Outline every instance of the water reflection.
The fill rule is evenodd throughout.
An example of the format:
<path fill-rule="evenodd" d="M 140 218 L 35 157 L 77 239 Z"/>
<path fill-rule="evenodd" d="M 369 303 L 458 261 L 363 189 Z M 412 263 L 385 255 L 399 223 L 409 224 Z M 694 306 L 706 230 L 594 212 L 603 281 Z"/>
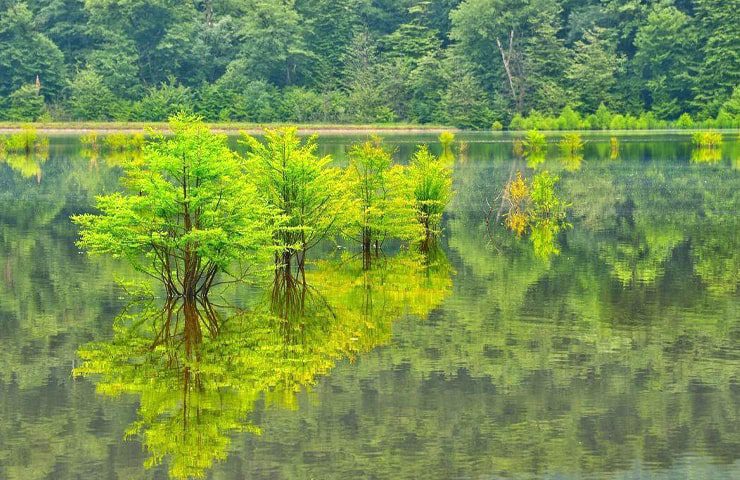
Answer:
<path fill-rule="evenodd" d="M 417 257 L 406 256 L 386 259 L 368 272 L 358 263 L 341 264 L 327 263 L 298 279 L 285 272 L 277 276 L 266 293 L 269 297 L 266 310 L 259 306 L 253 311 L 225 315 L 205 299 L 173 301 L 157 309 L 153 302 L 131 305 L 115 320 L 115 335 L 112 341 L 86 345 L 78 353 L 84 363 L 74 371 L 77 376 L 94 376 L 99 394 L 115 397 L 131 393 L 139 398 L 138 418 L 126 431 L 127 436 L 140 438 L 150 455 L 144 466 L 153 467 L 166 460 L 171 478 L 201 478 L 213 464 L 227 458 L 233 432 L 247 432 L 259 435 L 261 429 L 248 418 L 257 401 L 263 399 L 275 408 L 294 408 L 296 393 L 314 384 L 318 376 L 326 374 L 342 359 L 350 359 L 389 341 L 393 322 L 407 314 L 425 318 L 451 291 L 451 269 L 441 251 L 430 265 L 423 265 Z"/>
<path fill-rule="evenodd" d="M 118 172 L 101 155 L 94 173 L 73 142 L 53 140 L 48 161 L 41 163 L 41 184 L 0 161 L 0 378 L 0 479 L 162 479 L 183 451 L 184 419 L 196 459 L 179 458 L 180 465 L 218 479 L 347 478 L 664 478 L 729 479 L 738 477 L 738 398 L 740 249 L 738 141 L 727 138 L 720 163 L 692 164 L 690 140 L 651 136 L 621 138 L 619 161 L 610 161 L 609 137 L 587 143 L 580 171 L 568 172 L 554 153 L 537 168 L 560 175 L 557 193 L 568 203 L 570 228 L 557 238 L 561 254 L 542 262 L 529 242 L 500 234 L 493 246 L 486 235 L 484 204 L 527 160 L 512 160 L 512 142 L 470 138 L 466 161 L 455 164 L 456 197 L 446 223 L 440 258 L 397 258 L 385 267 L 366 272 L 356 263 L 327 261 L 307 270 L 303 318 L 270 310 L 272 284 L 262 292 L 239 292 L 239 299 L 255 299 L 244 316 L 220 308 L 216 337 L 201 319 L 201 346 L 186 360 L 182 315 L 170 343 L 150 349 L 164 319 L 161 307 L 147 323 L 132 324 L 146 309 L 133 310 L 111 330 L 111 322 L 126 301 L 112 280 L 132 273 L 116 261 L 80 256 L 68 215 L 90 211 L 95 195 L 116 191 Z M 91 340 L 120 354 L 118 361 L 133 383 L 113 370 L 75 381 L 69 377 L 80 345 L 92 351 Z M 320 148 L 335 151 L 340 161 L 346 139 L 330 139 Z M 399 140 L 399 157 L 409 156 L 420 139 Z M 191 369 L 185 418 L 183 367 Z M 114 398 L 93 393 L 92 384 L 118 392 Z M 163 464 L 145 472 L 142 465 L 147 458 Z M 130 428 L 130 441 L 120 441 Z"/>
<path fill-rule="evenodd" d="M 16 172 L 24 178 L 35 178 L 37 183 L 41 183 L 42 179 L 42 165 L 46 162 L 47 158 L 46 156 L 38 154 L 23 154 L 6 154 L 5 158 L 0 157 L 0 162 L 4 161 L 12 170 Z"/>

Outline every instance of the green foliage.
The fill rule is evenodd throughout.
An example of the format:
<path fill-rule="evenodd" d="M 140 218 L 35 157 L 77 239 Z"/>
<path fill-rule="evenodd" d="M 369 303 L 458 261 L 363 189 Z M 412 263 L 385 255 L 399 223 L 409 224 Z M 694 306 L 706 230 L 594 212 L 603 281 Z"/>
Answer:
<path fill-rule="evenodd" d="M 623 56 L 616 54 L 616 43 L 608 37 L 613 33 L 598 27 L 593 29 L 585 32 L 582 40 L 576 42 L 573 49 L 572 59 L 566 73 L 566 77 L 570 84 L 570 90 L 576 93 L 579 105 L 585 112 L 592 112 L 605 103 L 612 104 L 615 100 L 615 90 L 618 75 L 624 62 Z"/>
<path fill-rule="evenodd" d="M 693 79 L 694 55 L 697 49 L 697 37 L 689 16 L 667 2 L 656 2 L 650 11 L 645 22 L 638 28 L 635 39 L 636 53 L 634 59 L 635 69 L 640 73 L 649 101 L 649 107 L 659 119 L 674 119 L 689 108 Z"/>
<path fill-rule="evenodd" d="M 694 145 L 699 148 L 704 149 L 715 149 L 721 147 L 723 140 L 723 135 L 719 132 L 703 131 L 705 132 L 697 132 L 693 135 L 692 140 Z"/>
<path fill-rule="evenodd" d="M 576 130 L 582 128 L 582 120 L 580 114 L 571 107 L 567 105 L 562 111 L 560 115 L 557 120 L 558 129 L 565 130 Z"/>
<path fill-rule="evenodd" d="M 9 95 L 8 106 L 6 114 L 8 120 L 19 121 L 36 121 L 45 115 L 46 109 L 44 98 L 41 94 L 39 89 L 33 84 L 28 84 L 22 86 Z"/>
<path fill-rule="evenodd" d="M 276 266 L 289 269 L 295 257 L 300 271 L 304 267 L 307 252 L 325 238 L 340 230 L 342 213 L 345 207 L 343 191 L 340 184 L 340 171 L 331 166 L 332 158 L 328 156 L 319 158 L 316 153 L 317 137 L 311 137 L 303 141 L 299 138 L 295 127 L 275 130 L 265 130 L 263 142 L 248 135 L 243 135 L 243 142 L 247 147 L 245 175 L 249 175 L 256 186 L 259 194 L 275 213 L 272 227 Z"/>
<path fill-rule="evenodd" d="M 408 72 L 398 70 L 406 70 L 407 66 L 400 63 L 384 63 L 380 61 L 377 43 L 368 31 L 359 31 L 354 37 L 345 54 L 344 60 L 345 64 L 344 88 L 347 92 L 347 110 L 351 121 L 363 123 L 388 123 L 397 119 L 396 103 L 406 97 L 406 92 L 400 79 L 407 77 Z"/>
<path fill-rule="evenodd" d="M 413 186 L 418 220 L 424 228 L 424 238 L 422 242 L 422 251 L 427 252 L 433 248 L 437 238 L 441 232 L 442 217 L 453 196 L 452 183 L 452 168 L 441 159 L 431 154 L 426 146 L 420 146 L 410 161 L 409 174 Z"/>
<path fill-rule="evenodd" d="M 330 95 L 325 94 L 299 87 L 291 87 L 284 90 L 280 107 L 280 118 L 291 122 L 302 123 L 322 122 L 335 120 L 340 114 L 342 108 L 337 105 L 332 103 L 332 99 Z"/>
<path fill-rule="evenodd" d="M 516 130 L 607 129 L 613 125 L 600 106 L 631 119 L 624 128 L 670 128 L 681 114 L 688 113 L 704 128 L 736 128 L 740 123 L 736 109 L 725 108 L 740 80 L 740 60 L 736 54 L 740 10 L 722 0 L 662 1 L 614 0 L 577 2 L 562 0 L 309 0 L 269 2 L 263 0 L 174 2 L 170 0 L 5 0 L 0 20 L 0 119 L 37 118 L 38 104 L 12 107 L 11 94 L 37 102 L 23 90 L 39 78 L 43 98 L 54 120 L 164 120 L 179 110 L 195 112 L 210 121 L 374 123 L 402 122 L 441 123 L 468 129 L 489 129 L 495 120 Z M 581 116 L 578 120 L 557 117 L 567 104 Z M 641 112 L 653 112 L 653 121 L 641 121 Z"/>
<path fill-rule="evenodd" d="M 536 130 L 530 130 L 525 134 L 525 138 L 523 142 L 524 149 L 527 154 L 531 155 L 545 152 L 547 148 L 547 140 L 544 134 Z"/>
<path fill-rule="evenodd" d="M 740 57 L 737 53 L 737 39 L 740 35 L 740 9 L 732 2 L 727 2 L 720 0 L 695 0 L 695 16 L 699 29 L 698 34 L 701 40 L 700 47 L 700 61 L 699 70 L 695 85 L 693 102 L 696 108 L 707 117 L 716 115 L 722 105 L 733 93 L 740 83 Z"/>
<path fill-rule="evenodd" d="M 675 127 L 685 129 L 689 129 L 694 126 L 694 122 L 690 114 L 684 113 L 677 119 L 675 123 Z"/>
<path fill-rule="evenodd" d="M 583 152 L 584 147 L 584 143 L 580 134 L 576 133 L 568 133 L 563 136 L 559 143 L 559 147 L 562 152 L 567 155 L 577 155 Z"/>
<path fill-rule="evenodd" d="M 378 256 L 383 245 L 387 240 L 396 239 L 408 242 L 420 241 L 424 235 L 421 225 L 417 221 L 414 188 L 401 165 L 393 165 L 392 154 L 384 147 L 380 138 L 376 137 L 363 143 L 351 146 L 349 153 L 349 164 L 344 173 L 342 182 L 348 192 L 348 201 L 344 208 L 346 219 L 343 235 L 361 246 L 366 269 L 370 267 L 373 253 Z"/>
<path fill-rule="evenodd" d="M 169 121 L 173 136 L 154 135 L 145 149 L 143 160 L 126 164 L 125 192 L 98 197 L 97 204 L 100 214 L 77 215 L 72 219 L 81 227 L 79 247 L 91 253 L 106 254 L 127 259 L 136 269 L 161 281 L 171 296 L 207 295 L 217 275 L 223 272 L 238 280 L 243 280 L 243 272 L 252 260 L 259 257 L 271 237 L 271 228 L 266 220 L 272 214 L 247 179 L 235 154 L 226 146 L 226 136 L 213 134 L 199 120 L 180 114 Z"/>
<path fill-rule="evenodd" d="M 60 95 L 66 73 L 63 52 L 44 33 L 39 31 L 32 12 L 25 2 L 13 0 L 3 2 L 0 14 L 0 82 L 0 98 L 7 96 L 24 86 L 35 82 L 37 75 L 43 90 L 43 94 L 49 98 Z"/>
<path fill-rule="evenodd" d="M 192 95 L 189 88 L 169 82 L 171 83 L 164 83 L 155 88 L 150 88 L 144 98 L 143 98 L 133 106 L 132 117 L 137 120 L 150 121 L 160 121 L 168 118 L 180 112 L 193 112 L 193 106 Z"/>
<path fill-rule="evenodd" d="M 733 89 L 731 97 L 723 104 L 720 114 L 723 113 L 736 119 L 740 119 L 740 84 Z"/>
<path fill-rule="evenodd" d="M 488 105 L 487 94 L 472 74 L 464 73 L 460 77 L 452 79 L 448 87 L 442 95 L 440 105 L 441 116 L 445 122 L 460 128 L 479 129 L 488 127 L 491 123 L 492 113 Z"/>
<path fill-rule="evenodd" d="M 69 88 L 68 108 L 73 119 L 80 120 L 111 120 L 122 116 L 122 106 L 104 82 L 102 76 L 89 68 L 78 72 L 70 83 Z"/>
<path fill-rule="evenodd" d="M 29 154 L 35 152 L 43 152 L 48 150 L 49 142 L 48 137 L 40 136 L 35 128 L 31 125 L 24 125 L 20 132 L 12 134 L 3 139 L 4 141 L 4 150 L 11 153 L 22 153 Z"/>
<path fill-rule="evenodd" d="M 657 118 L 653 112 L 642 112 L 639 116 L 616 114 L 612 112 L 604 105 L 600 105 L 596 112 L 584 118 L 570 106 L 566 106 L 558 117 L 546 116 L 534 111 L 528 116 L 515 115 L 509 126 L 509 130 L 530 130 L 534 129 L 551 130 L 600 130 L 604 129 L 617 130 L 644 130 L 676 128 L 681 129 L 689 129 L 697 127 L 716 128 L 736 128 L 740 123 L 740 116 L 731 113 L 733 106 L 728 100 L 728 108 L 720 111 L 716 118 L 699 121 L 694 121 L 689 113 L 684 113 L 675 120 L 671 121 Z"/>
<path fill-rule="evenodd" d="M 139 151 L 144 147 L 145 139 L 143 135 L 139 134 L 130 135 L 121 133 L 107 134 L 103 140 L 103 145 L 108 149 L 115 152 L 132 151 Z"/>

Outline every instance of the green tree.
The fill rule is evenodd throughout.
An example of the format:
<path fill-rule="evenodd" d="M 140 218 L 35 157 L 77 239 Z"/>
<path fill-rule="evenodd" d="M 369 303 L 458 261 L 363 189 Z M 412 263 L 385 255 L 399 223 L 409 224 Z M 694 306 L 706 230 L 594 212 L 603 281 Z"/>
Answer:
<path fill-rule="evenodd" d="M 438 33 L 426 25 L 424 20 L 431 2 L 424 0 L 416 0 L 408 9 L 409 21 L 400 25 L 394 32 L 384 37 L 383 42 L 388 52 L 388 56 L 400 58 L 411 63 L 412 69 L 416 66 L 419 59 L 435 53 L 441 46 Z"/>
<path fill-rule="evenodd" d="M 199 24 L 194 2 L 179 2 L 168 0 L 90 0 L 85 2 L 85 9 L 88 16 L 90 33 L 99 49 L 91 53 L 97 63 L 94 67 L 105 77 L 115 72 L 119 60 L 125 68 L 125 77 L 130 80 L 130 75 L 136 73 L 140 85 L 158 85 L 172 76 L 185 78 L 192 77 L 197 83 L 201 76 L 193 57 L 199 53 L 192 40 L 198 37 Z M 123 49 L 127 55 L 119 59 L 116 54 Z M 114 90 L 119 96 L 125 92 Z M 106 71 L 101 70 L 104 64 Z"/>
<path fill-rule="evenodd" d="M 134 105 L 132 115 L 135 119 L 149 121 L 163 121 L 179 112 L 191 112 L 194 110 L 192 94 L 191 90 L 187 87 L 175 83 L 172 78 L 168 83 L 163 83 L 156 87 L 150 88 L 142 99 Z"/>
<path fill-rule="evenodd" d="M 34 121 L 39 119 L 46 111 L 44 99 L 40 92 L 40 88 L 33 84 L 28 84 L 22 86 L 11 94 L 8 99 L 8 106 L 6 115 L 9 120 L 22 121 Z"/>
<path fill-rule="evenodd" d="M 645 23 L 639 27 L 635 39 L 636 54 L 633 60 L 636 68 L 644 82 L 649 99 L 648 104 L 660 119 L 674 119 L 687 110 L 690 104 L 694 73 L 694 54 L 697 50 L 696 32 L 689 16 L 679 10 L 668 2 L 658 2 L 651 10 Z"/>
<path fill-rule="evenodd" d="M 452 74 L 446 89 L 441 96 L 437 116 L 444 122 L 463 128 L 478 129 L 490 127 L 494 116 L 488 104 L 488 97 L 486 92 L 472 73 L 463 71 L 458 75 Z"/>
<path fill-rule="evenodd" d="M 84 6 L 84 0 L 36 0 L 32 3 L 38 28 L 54 42 L 64 54 L 67 65 L 73 65 L 83 60 L 85 54 L 92 44 L 87 16 Z"/>
<path fill-rule="evenodd" d="M 734 88 L 740 85 L 740 49 L 737 42 L 740 37 L 740 10 L 735 2 L 728 2 L 721 0 L 695 0 L 697 21 L 700 27 L 701 45 L 701 62 L 695 87 L 695 105 L 706 115 L 714 117 L 722 104 L 732 93 Z"/>
<path fill-rule="evenodd" d="M 511 107 L 518 113 L 541 107 L 544 100 L 548 109 L 551 102 L 562 98 L 562 74 L 566 52 L 559 37 L 561 8 L 555 0 L 465 0 L 451 15 L 453 26 L 450 35 L 456 42 L 456 54 L 472 62 L 486 89 L 509 99 Z"/>
<path fill-rule="evenodd" d="M 566 77 L 570 83 L 570 89 L 573 93 L 580 107 L 587 112 L 594 112 L 601 103 L 613 104 L 617 79 L 623 60 L 616 52 L 616 45 L 607 30 L 596 27 L 585 32 L 583 38 L 575 43 L 571 62 L 566 73 Z"/>
<path fill-rule="evenodd" d="M 6 1 L 0 13 L 0 87 L 0 96 L 4 97 L 21 87 L 33 82 L 38 78 L 43 88 L 43 94 L 50 98 L 60 92 L 63 85 L 66 71 L 64 61 L 64 55 L 54 43 L 46 36 L 37 30 L 33 15 L 24 1 Z"/>
<path fill-rule="evenodd" d="M 108 39 L 86 54 L 86 68 L 95 72 L 101 77 L 105 86 L 117 97 L 129 99 L 139 98 L 145 91 L 140 76 L 139 58 L 134 42 L 122 36 Z"/>
<path fill-rule="evenodd" d="M 77 215 L 73 219 L 81 228 L 79 246 L 91 253 L 108 254 L 126 259 L 138 270 L 162 282 L 169 297 L 185 297 L 206 296 L 219 274 L 226 274 L 235 281 L 244 281 L 251 260 L 259 261 L 263 248 L 271 241 L 270 211 L 257 194 L 254 186 L 248 182 L 236 155 L 228 148 L 226 136 L 212 133 L 203 123 L 192 117 L 180 115 L 169 120 L 172 137 L 157 134 L 145 149 L 143 159 L 126 165 L 125 192 L 98 197 L 97 205 L 100 215 Z"/>
<path fill-rule="evenodd" d="M 265 80 L 281 86 L 297 84 L 307 73 L 307 66 L 314 56 L 304 39 L 305 27 L 302 17 L 295 8 L 295 0 L 275 2 L 262 0 L 250 0 L 245 3 L 238 34 L 238 42 L 240 49 L 237 54 L 237 60 L 241 62 L 242 74 L 249 78 Z"/>
<path fill-rule="evenodd" d="M 409 118 L 420 123 L 428 123 L 440 121 L 440 104 L 444 90 L 449 80 L 450 75 L 447 71 L 448 63 L 437 54 L 432 54 L 419 59 L 415 68 L 409 73 L 407 84 L 410 97 L 408 106 Z"/>
<path fill-rule="evenodd" d="M 316 153 L 317 145 L 315 136 L 303 141 L 299 138 L 295 127 L 276 130 L 265 130 L 264 142 L 245 134 L 242 141 L 248 148 L 246 159 L 246 174 L 251 175 L 259 193 L 276 213 L 273 229 L 273 244 L 275 248 L 275 269 L 291 271 L 294 261 L 299 271 L 303 273 L 307 253 L 323 239 L 337 231 L 342 210 L 347 207 L 342 200 L 343 194 L 339 181 L 339 170 L 330 166 L 333 159 L 329 156 L 319 158 Z"/>
<path fill-rule="evenodd" d="M 378 44 L 369 31 L 363 30 L 356 34 L 344 57 L 345 73 L 343 84 L 344 89 L 347 93 L 347 106 L 350 121 L 370 123 L 379 122 L 390 122 L 397 119 L 408 95 L 407 86 L 404 79 L 407 78 L 409 66 L 399 61 L 382 61 L 378 49 Z"/>
<path fill-rule="evenodd" d="M 419 240 L 424 236 L 420 225 L 416 220 L 416 212 L 413 189 L 402 167 L 393 164 L 391 152 L 384 147 L 380 139 L 376 137 L 366 142 L 352 146 L 349 152 L 349 164 L 344 174 L 343 183 L 348 192 L 349 202 L 345 208 L 346 220 L 343 232 L 347 238 L 361 245 L 365 269 L 371 267 L 373 256 L 378 257 L 386 240 L 396 239 L 409 242 Z"/>
<path fill-rule="evenodd" d="M 725 112 L 729 115 L 733 116 L 737 118 L 740 117 L 740 84 L 734 88 L 731 96 L 723 105 L 721 111 Z"/>
<path fill-rule="evenodd" d="M 338 88 L 342 82 L 344 58 L 362 21 L 360 8 L 365 0 L 297 0 L 295 8 L 301 16 L 307 27 L 304 36 L 306 45 L 310 45 L 314 55 L 311 63 L 307 66 L 309 70 L 307 84 L 323 91 Z"/>
<path fill-rule="evenodd" d="M 409 168 L 409 173 L 414 191 L 414 196 L 416 204 L 417 218 L 424 230 L 424 237 L 421 243 L 421 250 L 425 253 L 432 251 L 436 246 L 436 242 L 442 230 L 442 217 L 453 196 L 452 181 L 452 167 L 441 159 L 431 154 L 427 146 L 420 146 L 412 158 Z"/>
<path fill-rule="evenodd" d="M 90 68 L 78 72 L 68 86 L 69 97 L 67 101 L 70 115 L 77 120 L 110 120 L 118 117 L 121 112 L 120 103 L 104 82 L 102 77 Z"/>

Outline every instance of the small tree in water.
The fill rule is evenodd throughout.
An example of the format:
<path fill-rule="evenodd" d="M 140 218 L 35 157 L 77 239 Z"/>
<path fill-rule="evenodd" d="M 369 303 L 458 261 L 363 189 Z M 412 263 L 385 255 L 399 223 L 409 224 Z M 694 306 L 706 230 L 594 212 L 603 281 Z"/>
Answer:
<path fill-rule="evenodd" d="M 420 146 L 412 159 L 409 171 L 414 190 L 417 212 L 417 217 L 424 230 L 424 237 L 421 243 L 422 252 L 427 253 L 434 247 L 437 238 L 441 231 L 442 218 L 445 210 L 453 196 L 452 185 L 452 169 L 440 159 L 431 154 L 426 146 Z"/>
<path fill-rule="evenodd" d="M 73 221 L 81 226 L 81 238 L 77 245 L 91 253 L 108 254 L 127 259 L 138 270 L 162 282 L 169 297 L 186 297 L 207 296 L 219 273 L 230 275 L 234 281 L 243 280 L 254 257 L 265 252 L 271 236 L 271 227 L 266 222 L 273 213 L 259 197 L 254 186 L 247 181 L 238 158 L 227 146 L 227 136 L 214 134 L 196 117 L 179 115 L 169 120 L 173 136 L 155 135 L 145 148 L 142 160 L 126 164 L 123 182 L 127 192 L 98 197 L 97 204 L 100 214 L 74 216 Z"/>
<path fill-rule="evenodd" d="M 384 148 L 380 139 L 376 137 L 371 140 L 352 147 L 349 153 L 349 163 L 343 180 L 348 193 L 348 202 L 346 208 L 346 221 L 345 236 L 361 244 L 365 269 L 370 268 L 373 256 L 379 256 L 381 247 L 386 240 L 393 238 L 405 241 L 414 241 L 423 237 L 421 226 L 416 220 L 416 212 L 413 188 L 402 167 L 398 165 L 392 167 L 392 154 Z"/>
<path fill-rule="evenodd" d="M 244 135 L 244 142 L 249 148 L 246 165 L 261 195 L 275 211 L 277 223 L 273 231 L 273 243 L 276 248 L 275 257 L 276 270 L 290 270 L 292 263 L 296 263 L 299 271 L 303 272 L 307 252 L 334 231 L 342 207 L 339 170 L 330 166 L 331 156 L 320 158 L 316 155 L 316 137 L 311 137 L 304 142 L 298 137 L 296 127 L 265 131 L 264 143 L 248 135 Z"/>

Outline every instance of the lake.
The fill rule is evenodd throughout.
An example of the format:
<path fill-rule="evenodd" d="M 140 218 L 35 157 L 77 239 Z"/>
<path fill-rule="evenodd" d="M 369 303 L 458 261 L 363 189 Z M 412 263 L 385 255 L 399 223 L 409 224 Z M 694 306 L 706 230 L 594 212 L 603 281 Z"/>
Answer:
<path fill-rule="evenodd" d="M 129 267 L 115 259 L 85 256 L 74 246 L 77 234 L 69 215 L 92 211 L 96 195 L 119 190 L 121 157 L 85 151 L 76 136 L 52 137 L 48 155 L 0 158 L 0 479 L 162 479 L 196 474 L 212 479 L 586 479 L 727 479 L 740 477 L 740 143 L 736 132 L 727 134 L 720 152 L 696 152 L 686 133 L 621 134 L 618 156 L 612 155 L 609 134 L 588 134 L 583 157 L 564 157 L 552 142 L 545 158 L 522 158 L 512 154 L 512 137 L 505 134 L 460 134 L 455 150 L 454 183 L 457 194 L 444 219 L 445 235 L 434 267 L 419 269 L 401 255 L 390 251 L 382 266 L 370 274 L 349 268 L 338 272 L 321 262 L 309 269 L 309 283 L 317 286 L 299 322 L 274 324 L 266 319 L 229 322 L 200 359 L 198 380 L 183 386 L 179 356 L 160 361 L 132 353 L 143 342 L 120 315 L 131 302 L 116 281 L 132 277 Z M 527 177 L 544 170 L 559 176 L 558 194 L 568 205 L 568 227 L 546 249 L 501 227 L 501 189 L 519 170 Z M 385 141 L 397 147 L 396 158 L 405 163 L 420 142 L 440 151 L 435 136 L 390 135 Z M 253 309 L 269 300 L 260 288 L 252 286 L 223 294 L 229 302 Z M 363 137 L 322 137 L 319 149 L 343 163 L 348 144 Z M 102 375 L 72 376 L 85 354 L 116 366 Z"/>

